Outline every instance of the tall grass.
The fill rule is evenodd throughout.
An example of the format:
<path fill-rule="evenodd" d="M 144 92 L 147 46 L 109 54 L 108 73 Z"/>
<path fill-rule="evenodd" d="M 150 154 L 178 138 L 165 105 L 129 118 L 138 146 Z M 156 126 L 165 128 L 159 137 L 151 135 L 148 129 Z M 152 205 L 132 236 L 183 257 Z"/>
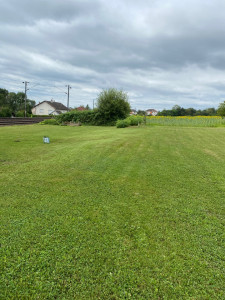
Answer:
<path fill-rule="evenodd" d="M 225 119 L 219 116 L 197 116 L 193 117 L 189 116 L 180 116 L 176 117 L 164 116 L 152 116 L 146 118 L 146 124 L 149 125 L 173 126 L 196 127 L 214 127 L 225 126 Z"/>

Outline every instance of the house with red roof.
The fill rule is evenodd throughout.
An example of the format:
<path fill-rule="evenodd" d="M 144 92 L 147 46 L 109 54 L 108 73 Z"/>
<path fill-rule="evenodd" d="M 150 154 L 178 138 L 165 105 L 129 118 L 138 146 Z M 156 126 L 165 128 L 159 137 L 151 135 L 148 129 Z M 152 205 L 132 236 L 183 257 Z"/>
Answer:
<path fill-rule="evenodd" d="M 150 109 L 146 110 L 146 115 L 149 116 L 156 116 L 158 112 L 157 110 L 153 109 Z"/>

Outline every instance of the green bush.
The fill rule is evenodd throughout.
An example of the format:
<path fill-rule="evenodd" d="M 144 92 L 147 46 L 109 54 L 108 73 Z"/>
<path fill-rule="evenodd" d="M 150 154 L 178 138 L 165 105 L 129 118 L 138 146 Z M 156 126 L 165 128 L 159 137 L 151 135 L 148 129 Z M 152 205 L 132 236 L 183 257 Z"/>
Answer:
<path fill-rule="evenodd" d="M 23 110 L 18 111 L 16 112 L 15 117 L 19 117 L 24 118 L 25 116 L 25 111 Z M 26 115 L 26 117 L 32 117 L 32 114 L 31 114 L 27 112 Z"/>
<path fill-rule="evenodd" d="M 118 120 L 116 123 L 116 127 L 119 128 L 124 128 L 130 126 L 137 126 L 142 123 L 143 123 L 143 117 L 139 116 L 131 116 L 123 120 Z"/>
<path fill-rule="evenodd" d="M 129 114 L 130 110 L 130 105 L 128 101 L 128 97 L 126 93 L 121 90 L 120 91 L 113 88 L 111 88 L 107 90 L 103 90 L 99 95 L 97 100 L 97 104 L 98 112 L 96 116 L 97 121 L 99 126 L 100 125 L 115 125 L 117 120 L 126 118 Z"/>
<path fill-rule="evenodd" d="M 58 120 L 54 119 L 48 119 L 44 120 L 38 124 L 45 125 L 59 125 L 59 124 Z"/>
<path fill-rule="evenodd" d="M 8 108 L 2 108 L 0 112 L 0 117 L 11 117 L 12 113 L 12 112 L 13 111 Z"/>
<path fill-rule="evenodd" d="M 15 116 L 18 117 L 24 117 L 24 111 L 22 109 L 21 111 L 17 111 Z"/>
<path fill-rule="evenodd" d="M 56 117 L 56 120 L 61 124 L 63 124 L 65 122 L 72 122 L 76 123 L 81 122 L 82 124 L 93 125 L 99 125 L 97 119 L 97 110 L 90 110 L 88 111 L 71 111 L 67 113 L 62 114 Z"/>
<path fill-rule="evenodd" d="M 130 122 L 128 118 L 127 119 L 121 120 L 117 120 L 116 125 L 117 128 L 124 128 L 130 126 Z"/>
<path fill-rule="evenodd" d="M 130 122 L 130 125 L 133 126 L 137 126 L 142 123 L 143 123 L 143 117 L 139 116 L 131 116 L 127 118 Z"/>

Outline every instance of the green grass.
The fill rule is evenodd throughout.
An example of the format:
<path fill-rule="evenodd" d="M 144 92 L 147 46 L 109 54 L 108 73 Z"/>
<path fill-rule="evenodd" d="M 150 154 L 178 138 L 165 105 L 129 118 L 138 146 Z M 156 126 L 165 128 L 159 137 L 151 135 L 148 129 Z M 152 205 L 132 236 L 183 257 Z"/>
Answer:
<path fill-rule="evenodd" d="M 219 116 L 193 116 L 195 117 L 189 116 L 180 116 L 176 117 L 166 116 L 153 116 L 151 117 L 147 117 L 146 120 L 147 125 L 168 126 L 190 127 L 220 127 L 225 126 L 225 118 L 223 118 Z"/>
<path fill-rule="evenodd" d="M 1 274 L 0 285 L 0 299 L 225 299 L 224 281 L 224 253 L 225 224 L 224 213 L 225 185 L 225 128 L 140 127 L 123 129 L 96 127 L 70 127 L 29 125 L 29 126 L 0 127 L 0 228 L 1 232 L 0 265 Z M 42 136 L 49 136 L 51 144 L 43 144 Z"/>

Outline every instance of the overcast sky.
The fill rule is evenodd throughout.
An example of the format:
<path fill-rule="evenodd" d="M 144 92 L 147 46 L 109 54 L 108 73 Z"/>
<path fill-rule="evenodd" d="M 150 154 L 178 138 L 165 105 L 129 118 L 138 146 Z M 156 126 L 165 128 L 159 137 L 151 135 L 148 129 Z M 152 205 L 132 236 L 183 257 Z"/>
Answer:
<path fill-rule="evenodd" d="M 92 106 L 93 99 L 96 99 L 101 90 L 112 87 L 125 90 L 128 94 L 132 108 L 141 109 L 154 108 L 160 110 L 164 108 L 170 108 L 176 104 L 181 106 L 198 108 L 217 107 L 219 103 L 225 100 L 225 0 L 112 0 L 0 0 L 0 87 L 12 91 L 18 92 L 24 89 L 23 81 L 29 81 L 28 98 L 38 101 L 54 99 L 66 104 L 66 85 L 71 85 L 70 102 L 71 107 L 88 104 Z"/>

